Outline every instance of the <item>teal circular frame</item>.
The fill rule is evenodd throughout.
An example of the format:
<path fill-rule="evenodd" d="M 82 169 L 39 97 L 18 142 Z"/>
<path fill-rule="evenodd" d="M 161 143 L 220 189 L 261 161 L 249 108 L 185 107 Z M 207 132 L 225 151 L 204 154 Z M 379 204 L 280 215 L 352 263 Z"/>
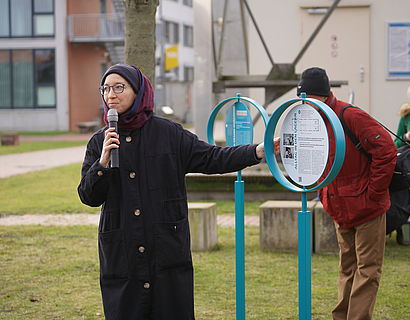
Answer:
<path fill-rule="evenodd" d="M 254 106 L 259 112 L 261 115 L 263 119 L 265 126 L 267 125 L 269 118 L 265 109 L 255 101 L 252 99 L 245 97 L 240 96 L 240 94 L 237 94 L 236 97 L 228 98 L 220 102 L 213 110 L 210 115 L 208 119 L 207 128 L 207 138 L 209 143 L 211 144 L 215 144 L 214 135 L 213 136 L 214 127 L 214 123 L 217 115 L 223 106 L 230 101 L 236 100 L 238 101 L 243 100 Z"/>
<path fill-rule="evenodd" d="M 346 146 L 345 143 L 345 137 L 342 125 L 338 117 L 330 107 L 324 103 L 318 100 L 309 98 L 305 98 L 303 97 L 287 101 L 278 107 L 271 116 L 267 125 L 264 137 L 264 141 L 265 157 L 270 170 L 272 174 L 281 185 L 290 190 L 296 192 L 305 192 L 317 190 L 328 185 L 337 175 L 342 167 L 345 155 Z M 297 102 L 308 102 L 319 108 L 325 115 L 330 122 L 334 133 L 336 148 L 334 161 L 328 174 L 321 183 L 311 188 L 300 187 L 290 182 L 284 175 L 280 169 L 274 153 L 274 144 L 272 143 L 276 126 L 281 116 L 287 108 Z"/>

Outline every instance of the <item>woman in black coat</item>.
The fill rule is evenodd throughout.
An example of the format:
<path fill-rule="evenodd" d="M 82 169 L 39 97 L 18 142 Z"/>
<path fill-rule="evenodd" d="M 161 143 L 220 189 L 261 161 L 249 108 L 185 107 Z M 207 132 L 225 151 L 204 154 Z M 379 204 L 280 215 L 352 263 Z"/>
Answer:
<path fill-rule="evenodd" d="M 193 270 L 191 255 L 185 176 L 187 172 L 220 173 L 236 171 L 258 163 L 263 156 L 263 145 L 248 145 L 224 148 L 211 145 L 200 140 L 196 136 L 172 121 L 153 115 L 153 91 L 149 81 L 138 68 L 120 63 L 109 68 L 102 78 L 100 89 L 105 106 L 105 120 L 107 124 L 107 110 L 113 107 L 119 113 L 118 134 L 111 128 L 104 128 L 94 134 L 88 143 L 82 170 L 82 179 L 77 189 L 82 202 L 90 206 L 102 206 L 98 237 L 100 268 L 100 283 L 106 320 L 138 320 L 142 319 L 185 320 L 194 319 Z M 119 168 L 110 168 L 110 151 L 116 147 L 119 151 Z"/>

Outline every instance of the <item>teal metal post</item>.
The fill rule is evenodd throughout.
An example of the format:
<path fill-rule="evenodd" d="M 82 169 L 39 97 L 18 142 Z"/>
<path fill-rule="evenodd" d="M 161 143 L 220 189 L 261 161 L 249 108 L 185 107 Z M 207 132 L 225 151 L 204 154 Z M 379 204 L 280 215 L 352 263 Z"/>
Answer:
<path fill-rule="evenodd" d="M 241 171 L 237 171 L 237 179 L 235 182 L 235 237 L 236 259 L 236 320 L 245 320 L 246 309 L 245 300 L 245 245 L 244 222 L 244 182 L 241 176 Z"/>
<path fill-rule="evenodd" d="M 298 212 L 298 279 L 299 285 L 298 289 L 299 297 L 299 320 L 311 320 L 311 212 L 307 210 L 307 196 L 306 192 L 301 192 L 302 210 Z"/>
<path fill-rule="evenodd" d="M 307 209 L 307 192 L 318 190 L 328 185 L 338 174 L 343 164 L 345 153 L 345 140 L 343 128 L 337 116 L 330 107 L 318 100 L 308 98 L 302 93 L 301 98 L 289 100 L 278 107 L 271 116 L 266 127 L 264 139 L 265 156 L 271 173 L 280 184 L 289 190 L 296 192 L 300 192 L 302 197 L 302 210 L 298 212 L 298 281 L 299 285 L 298 289 L 299 299 L 299 320 L 311 320 L 311 254 L 312 250 L 311 245 L 311 213 Z M 287 179 L 280 168 L 274 154 L 274 144 L 272 143 L 276 127 L 282 114 L 292 105 L 301 102 L 308 102 L 317 107 L 321 110 L 329 121 L 333 131 L 336 143 L 336 147 L 334 161 L 331 168 L 326 177 L 319 183 L 309 188 L 304 187 L 302 188 Z"/>
<path fill-rule="evenodd" d="M 235 200 L 235 250 L 236 258 L 235 262 L 236 280 L 236 320 L 245 320 L 246 316 L 245 289 L 245 258 L 244 205 L 244 183 L 240 169 L 237 173 L 237 179 L 234 184 Z M 266 126 L 268 120 L 268 116 L 265 109 L 253 100 L 249 98 L 240 96 L 238 93 L 236 97 L 226 99 L 219 103 L 213 110 L 208 120 L 207 131 L 208 143 L 215 144 L 213 133 L 214 123 L 218 113 L 225 104 L 231 101 L 235 101 L 233 113 L 232 126 L 233 134 L 231 143 L 236 146 L 236 145 L 252 143 L 252 141 L 245 141 L 248 139 L 252 140 L 254 135 L 237 136 L 237 126 L 242 127 L 241 130 L 246 130 L 241 123 L 237 124 L 236 112 L 238 107 L 239 111 L 243 110 L 240 100 L 245 101 L 254 106 L 260 113 Z M 252 130 L 252 126 L 248 129 Z"/>

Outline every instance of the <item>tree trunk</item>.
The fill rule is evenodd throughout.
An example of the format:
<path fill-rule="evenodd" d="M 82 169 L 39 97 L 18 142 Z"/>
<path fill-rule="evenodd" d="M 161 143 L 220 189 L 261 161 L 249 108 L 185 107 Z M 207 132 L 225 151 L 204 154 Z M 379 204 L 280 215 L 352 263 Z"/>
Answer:
<path fill-rule="evenodd" d="M 132 65 L 138 66 L 149 79 L 154 87 L 155 75 L 155 51 L 156 37 L 155 33 L 156 27 L 155 15 L 159 0 L 125 0 L 125 63 Z"/>

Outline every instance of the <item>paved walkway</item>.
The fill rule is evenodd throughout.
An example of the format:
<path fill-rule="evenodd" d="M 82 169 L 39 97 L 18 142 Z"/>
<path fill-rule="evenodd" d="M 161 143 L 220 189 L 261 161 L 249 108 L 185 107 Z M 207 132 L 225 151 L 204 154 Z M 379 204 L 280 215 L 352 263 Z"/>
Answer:
<path fill-rule="evenodd" d="M 79 163 L 83 161 L 85 152 L 85 146 L 78 147 L 64 148 L 14 154 L 0 156 L 0 178 L 5 178 L 13 175 L 25 173 L 38 170 L 42 170 L 74 163 Z M 20 142 L 39 141 L 88 141 L 92 134 L 62 134 L 64 135 L 46 136 L 20 136 Z M 215 140 L 223 139 L 225 127 L 223 121 L 216 121 L 214 128 L 215 136 Z M 190 130 L 194 132 L 194 129 L 188 129 Z"/>
<path fill-rule="evenodd" d="M 19 225 L 32 225 L 55 226 L 84 225 L 98 225 L 99 219 L 99 214 L 47 214 L 43 215 L 18 215 L 0 216 L 0 225 L 6 226 Z M 234 223 L 235 218 L 233 214 L 228 215 L 217 215 L 217 224 L 222 227 L 229 227 L 234 226 L 235 222 Z M 259 216 L 245 216 L 245 224 L 252 226 L 259 226 Z"/>
<path fill-rule="evenodd" d="M 48 169 L 54 167 L 66 165 L 83 161 L 85 152 L 85 146 L 81 146 L 79 147 L 75 147 L 56 149 L 46 150 L 31 152 L 14 154 L 4 155 L 0 156 L 0 178 L 9 177 L 13 175 L 22 174 L 33 171 Z"/>
<path fill-rule="evenodd" d="M 4 178 L 19 174 L 23 174 L 28 172 L 47 169 L 74 163 L 79 163 L 83 161 L 85 152 L 85 146 L 55 149 L 54 149 L 31 152 L 2 155 L 0 157 L 0 178 Z M 63 134 L 65 135 L 47 136 L 20 136 L 20 142 L 41 141 L 88 141 L 92 134 Z"/>
<path fill-rule="evenodd" d="M 19 139 L 21 142 L 42 141 L 88 141 L 92 135 L 91 133 L 86 133 L 88 134 L 65 134 L 49 136 L 36 135 L 28 136 L 20 136 Z"/>

